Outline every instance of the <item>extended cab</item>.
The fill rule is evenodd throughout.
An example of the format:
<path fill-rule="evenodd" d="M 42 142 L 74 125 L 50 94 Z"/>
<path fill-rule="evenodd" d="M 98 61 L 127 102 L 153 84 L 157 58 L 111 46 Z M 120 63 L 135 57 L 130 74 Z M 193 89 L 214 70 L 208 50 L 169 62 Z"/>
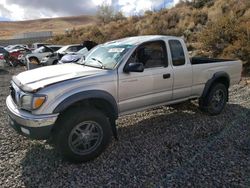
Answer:
<path fill-rule="evenodd" d="M 85 59 L 77 63 L 59 65 L 48 67 L 44 67 L 21 73 L 13 77 L 11 84 L 11 93 L 6 100 L 11 126 L 20 133 L 29 137 L 37 139 L 52 139 L 65 158 L 74 162 L 81 162 L 90 160 L 98 156 L 106 147 L 111 139 L 112 134 L 117 138 L 116 125 L 116 120 L 120 116 L 162 105 L 178 103 L 192 99 L 198 99 L 201 110 L 213 115 L 221 113 L 228 100 L 228 88 L 232 85 L 239 83 L 241 76 L 242 65 L 240 61 L 203 58 L 190 58 L 184 41 L 180 38 L 168 36 L 140 36 L 121 39 L 100 45 L 91 50 Z"/>

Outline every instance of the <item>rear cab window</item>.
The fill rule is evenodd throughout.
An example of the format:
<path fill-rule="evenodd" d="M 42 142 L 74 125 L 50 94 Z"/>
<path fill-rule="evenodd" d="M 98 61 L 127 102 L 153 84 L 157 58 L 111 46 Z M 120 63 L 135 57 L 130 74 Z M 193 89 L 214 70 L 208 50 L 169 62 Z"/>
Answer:
<path fill-rule="evenodd" d="M 185 55 L 181 42 L 178 40 L 169 40 L 169 44 L 172 60 L 173 66 L 180 66 L 185 65 L 186 61 Z"/>

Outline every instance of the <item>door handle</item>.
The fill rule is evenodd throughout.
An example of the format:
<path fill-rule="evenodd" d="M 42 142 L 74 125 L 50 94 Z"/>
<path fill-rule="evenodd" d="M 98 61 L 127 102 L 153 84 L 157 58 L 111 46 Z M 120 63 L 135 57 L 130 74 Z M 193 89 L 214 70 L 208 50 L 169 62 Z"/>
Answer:
<path fill-rule="evenodd" d="M 167 79 L 171 77 L 171 75 L 169 74 L 163 74 L 163 79 Z"/>

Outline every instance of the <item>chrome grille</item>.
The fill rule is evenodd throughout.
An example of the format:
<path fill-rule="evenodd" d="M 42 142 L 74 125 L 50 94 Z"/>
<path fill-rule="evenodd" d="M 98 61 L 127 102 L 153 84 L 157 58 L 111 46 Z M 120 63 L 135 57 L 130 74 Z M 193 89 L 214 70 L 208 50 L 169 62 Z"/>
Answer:
<path fill-rule="evenodd" d="M 8 88 L 10 88 L 10 94 L 12 98 L 15 103 L 17 102 L 16 97 L 16 92 L 13 86 L 12 85 Z"/>

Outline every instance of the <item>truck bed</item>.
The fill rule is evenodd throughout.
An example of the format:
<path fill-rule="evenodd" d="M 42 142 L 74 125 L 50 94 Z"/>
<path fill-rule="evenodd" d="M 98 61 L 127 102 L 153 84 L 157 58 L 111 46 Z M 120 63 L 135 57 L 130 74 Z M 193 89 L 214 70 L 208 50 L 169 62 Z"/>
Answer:
<path fill-rule="evenodd" d="M 213 63 L 223 62 L 230 61 L 235 61 L 231 59 L 217 59 L 213 58 L 201 57 L 192 57 L 190 60 L 191 64 L 194 65 L 200 64 Z"/>

